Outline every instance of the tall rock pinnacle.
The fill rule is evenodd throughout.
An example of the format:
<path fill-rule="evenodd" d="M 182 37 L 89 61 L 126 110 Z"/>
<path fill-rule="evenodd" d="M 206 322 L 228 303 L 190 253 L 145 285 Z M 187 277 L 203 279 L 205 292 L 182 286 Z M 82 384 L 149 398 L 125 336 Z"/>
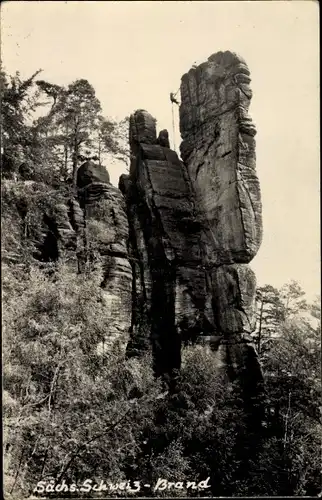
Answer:
<path fill-rule="evenodd" d="M 157 140 L 155 119 L 144 110 L 138 110 L 130 117 L 131 175 L 121 177 L 120 186 L 127 199 L 133 272 L 133 299 L 132 336 L 129 346 L 130 353 L 152 343 L 157 373 L 170 373 L 179 366 L 182 347 L 189 342 L 201 342 L 210 346 L 219 356 L 231 379 L 241 379 L 248 398 L 256 397 L 262 382 L 262 374 L 250 333 L 254 330 L 255 275 L 247 265 L 257 253 L 262 237 L 261 201 L 259 184 L 255 168 L 255 128 L 248 113 L 251 97 L 249 69 L 243 59 L 231 52 L 218 52 L 183 76 L 181 84 L 180 129 L 182 137 L 181 150 L 182 162 L 163 138 L 168 134 L 163 130 Z"/>
<path fill-rule="evenodd" d="M 216 265 L 238 262 L 248 263 L 257 253 L 262 237 L 261 201 L 259 183 L 256 175 L 255 140 L 256 129 L 248 114 L 252 93 L 249 86 L 250 80 L 250 73 L 245 61 L 232 52 L 219 52 L 209 57 L 208 61 L 191 70 L 182 77 L 181 88 L 180 129 L 183 140 L 181 146 L 182 158 L 186 165 L 196 193 L 197 201 L 206 217 L 210 234 L 207 241 L 211 246 L 211 253 L 207 256 L 210 262 Z"/>

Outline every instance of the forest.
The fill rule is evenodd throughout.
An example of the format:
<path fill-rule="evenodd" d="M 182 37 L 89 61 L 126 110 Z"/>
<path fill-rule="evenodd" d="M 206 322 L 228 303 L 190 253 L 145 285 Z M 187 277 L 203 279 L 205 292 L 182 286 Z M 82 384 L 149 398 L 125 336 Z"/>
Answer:
<path fill-rule="evenodd" d="M 56 264 L 37 260 L 29 246 L 26 230 L 19 234 L 12 231 L 12 192 L 18 192 L 26 198 L 33 195 L 30 183 L 43 183 L 55 195 L 68 199 L 75 192 L 77 171 L 80 164 L 89 159 L 108 165 L 113 161 L 123 161 L 125 170 L 129 157 L 127 142 L 128 118 L 118 122 L 103 115 L 101 105 L 91 84 L 83 78 L 65 87 L 42 80 L 40 70 L 26 80 L 1 72 L 2 246 L 2 271 L 4 486 L 6 498 L 14 500 L 31 497 L 64 498 L 203 496 L 318 496 L 321 492 L 321 425 L 320 298 L 308 303 L 305 292 L 297 282 L 291 281 L 279 289 L 269 284 L 256 288 L 256 328 L 252 334 L 265 378 L 265 424 L 261 437 L 248 455 L 245 451 L 250 440 L 238 392 L 218 369 L 212 354 L 206 347 L 189 345 L 182 352 L 182 366 L 176 391 L 170 394 L 164 382 L 153 375 L 150 352 L 126 360 L 118 346 L 103 353 L 97 351 L 97 345 L 105 338 L 108 325 L 99 287 L 102 262 L 97 254 L 83 272 L 76 274 L 63 256 Z M 76 491 L 60 485 L 83 484 L 87 479 L 99 485 L 102 480 L 111 485 L 109 490 Z M 160 478 L 176 482 L 177 488 L 146 491 L 144 484 L 155 485 Z M 210 487 L 203 490 L 186 487 L 189 481 L 201 482 L 208 478 Z M 48 489 L 37 487 L 40 483 L 50 485 Z M 136 492 L 125 489 L 128 483 Z"/>

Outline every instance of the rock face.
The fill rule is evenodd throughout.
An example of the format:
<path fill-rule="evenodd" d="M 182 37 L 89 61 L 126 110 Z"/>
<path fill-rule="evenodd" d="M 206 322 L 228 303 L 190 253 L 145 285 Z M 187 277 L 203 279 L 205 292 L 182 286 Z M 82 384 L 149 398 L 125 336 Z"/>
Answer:
<path fill-rule="evenodd" d="M 80 189 L 94 182 L 98 182 L 106 184 L 110 184 L 110 178 L 109 174 L 107 170 L 104 166 L 97 164 L 92 161 L 87 161 L 82 164 L 79 168 L 77 172 L 77 185 Z"/>
<path fill-rule="evenodd" d="M 248 113 L 252 93 L 250 87 L 250 72 L 244 60 L 232 52 L 219 52 L 209 57 L 208 61 L 193 69 L 183 76 L 181 84 L 180 129 L 183 140 L 180 148 L 182 157 L 191 179 L 196 196 L 196 203 L 204 222 L 201 240 L 204 261 L 212 287 L 213 312 L 217 328 L 227 346 L 227 359 L 236 359 L 236 363 L 230 362 L 231 367 L 235 364 L 243 367 L 247 374 L 258 372 L 245 392 L 251 393 L 256 381 L 260 382 L 260 370 L 249 335 L 254 330 L 254 300 L 256 283 L 254 274 L 247 265 L 257 253 L 262 239 L 262 222 L 260 188 L 256 172 L 255 139 L 256 130 Z"/>
<path fill-rule="evenodd" d="M 109 184 L 109 175 L 105 167 L 87 161 L 78 169 L 78 198 L 71 197 L 62 189 L 54 189 L 49 185 L 33 181 L 19 181 L 5 180 L 2 187 L 2 204 L 5 215 L 3 219 L 4 235 L 2 239 L 3 249 L 3 261 L 9 265 L 23 265 L 26 253 L 37 262 L 54 263 L 64 259 L 75 273 L 92 270 L 97 260 L 101 262 L 103 269 L 101 286 L 102 290 L 102 298 L 106 304 L 106 315 L 109 320 L 109 326 L 104 343 L 105 350 L 118 342 L 125 351 L 128 340 L 131 321 L 132 289 L 132 272 L 128 256 L 128 239 L 129 231 L 124 198 L 120 190 Z"/>
<path fill-rule="evenodd" d="M 46 184 L 33 181 L 21 181 L 15 182 L 7 179 L 2 185 L 2 200 L 4 211 L 3 223 L 5 228 L 3 241 L 4 259 L 8 264 L 22 264 L 25 259 L 23 255 L 27 252 L 29 256 L 39 262 L 55 262 L 64 255 L 70 264 L 75 266 L 77 271 L 78 235 L 83 229 L 83 216 L 77 200 L 68 203 L 65 196 L 59 191 Z"/>
<path fill-rule="evenodd" d="M 199 278 L 201 262 L 199 239 L 200 235 L 200 225 L 195 214 L 194 197 L 186 169 L 175 152 L 160 144 L 160 135 L 157 140 L 154 119 L 146 111 L 140 110 L 131 116 L 130 127 L 130 140 L 132 159 L 129 178 L 122 176 L 120 186 L 127 198 L 133 273 L 134 312 L 132 324 L 132 340 L 129 346 L 129 352 L 133 352 L 149 345 L 151 336 L 157 373 L 169 372 L 180 367 L 181 336 L 188 330 L 183 325 L 187 315 L 195 327 L 195 313 L 201 308 L 197 301 L 204 301 L 204 291 L 193 285 Z M 167 138 L 167 133 L 162 130 L 162 136 Z M 194 289 L 189 295 L 189 287 Z M 199 285 L 204 286 L 203 280 Z"/>
<path fill-rule="evenodd" d="M 120 187 L 127 201 L 130 230 L 130 248 L 133 273 L 133 298 L 132 335 L 128 350 L 131 355 L 149 344 L 150 333 L 157 373 L 171 373 L 180 366 L 181 347 L 187 342 L 204 342 L 221 353 L 222 360 L 233 379 L 243 373 L 244 387 L 250 398 L 258 392 L 262 380 L 260 368 L 250 335 L 254 327 L 255 275 L 247 265 L 255 255 L 261 243 L 262 231 L 260 188 L 255 169 L 255 128 L 248 114 L 251 96 L 249 71 L 245 62 L 235 54 L 228 52 L 219 52 L 183 76 L 181 86 L 180 127 L 182 137 L 181 154 L 183 161 L 169 147 L 168 134 L 163 130 L 157 139 L 155 119 L 144 110 L 138 110 L 130 118 L 131 174 L 120 178 Z"/>
<path fill-rule="evenodd" d="M 218 265 L 237 262 L 248 263 L 257 253 L 262 237 L 261 205 L 259 184 L 255 170 L 255 128 L 248 114 L 248 110 L 252 94 L 249 86 L 250 74 L 246 64 L 241 58 L 230 52 L 220 52 L 210 57 L 207 61 L 183 76 L 181 86 L 180 129 L 182 135 L 181 154 L 193 183 L 198 204 L 205 215 L 209 232 L 206 236 L 206 245 L 209 249 L 207 259 L 211 264 Z"/>

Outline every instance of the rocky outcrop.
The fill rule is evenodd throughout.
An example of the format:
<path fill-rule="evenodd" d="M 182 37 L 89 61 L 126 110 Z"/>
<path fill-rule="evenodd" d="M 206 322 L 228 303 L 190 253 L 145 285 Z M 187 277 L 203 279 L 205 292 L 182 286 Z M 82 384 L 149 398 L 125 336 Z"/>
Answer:
<path fill-rule="evenodd" d="M 222 338 L 221 342 L 226 344 L 226 358 L 233 374 L 242 367 L 248 375 L 254 374 L 253 386 L 260 381 L 260 369 L 249 334 L 254 330 L 254 302 L 256 282 L 254 274 L 247 265 L 257 253 L 262 239 L 261 197 L 259 183 L 256 173 L 255 140 L 256 129 L 248 114 L 252 93 L 250 87 L 250 72 L 244 60 L 232 52 L 219 52 L 209 57 L 208 61 L 193 69 L 183 76 L 181 86 L 180 129 L 182 137 L 181 154 L 192 182 L 196 197 L 196 203 L 204 221 L 201 240 L 204 251 L 203 256 L 212 288 L 213 311 L 217 328 Z M 247 387 L 247 393 L 251 394 L 251 387 Z"/>
<path fill-rule="evenodd" d="M 156 120 L 144 110 L 138 110 L 130 117 L 130 134 L 131 160 L 130 175 L 121 177 L 119 186 L 126 198 L 130 229 L 130 249 L 133 274 L 133 311 L 129 355 L 137 352 L 144 346 L 152 345 L 157 373 L 173 373 L 180 365 L 181 348 L 188 342 L 203 342 L 219 353 L 231 379 L 243 378 L 245 391 L 249 395 L 258 393 L 262 380 L 260 367 L 250 334 L 254 327 L 254 299 L 256 282 L 254 274 L 247 265 L 257 252 L 261 242 L 262 230 L 260 189 L 255 169 L 255 128 L 247 114 L 251 97 L 249 71 L 245 62 L 235 54 L 228 52 L 219 52 L 183 76 L 181 86 L 180 127 L 183 140 L 181 146 L 182 162 L 170 147 L 166 130 L 156 136 Z"/>
<path fill-rule="evenodd" d="M 128 256 L 128 240 L 129 230 L 125 204 L 121 191 L 110 184 L 108 171 L 103 166 L 90 162 L 86 162 L 79 168 L 77 177 L 79 202 L 82 209 L 85 223 L 85 242 L 87 259 L 92 260 L 98 256 L 103 265 L 102 290 L 103 299 L 106 303 L 106 314 L 109 319 L 109 331 L 105 343 L 106 349 L 117 341 L 125 348 L 128 341 L 128 333 L 131 323 L 132 291 L 132 271 Z"/>
<path fill-rule="evenodd" d="M 199 240 L 200 234 L 200 223 L 196 218 L 193 193 L 185 167 L 176 154 L 166 146 L 161 146 L 160 137 L 168 138 L 164 130 L 157 140 L 154 119 L 145 111 L 139 110 L 130 117 L 130 142 L 132 159 L 129 179 L 123 176 L 120 181 L 120 187 L 126 195 L 128 210 L 133 273 L 134 314 L 132 324 L 132 340 L 129 346 L 130 353 L 149 345 L 151 337 L 157 374 L 180 368 L 181 328 L 187 316 L 195 324 L 195 311 L 202 309 L 198 301 L 203 301 L 205 293 L 194 286 L 200 273 L 201 260 Z M 191 286 L 192 293 L 187 292 Z M 201 287 L 205 287 L 202 279 Z"/>
<path fill-rule="evenodd" d="M 81 212 L 78 202 L 74 199 L 73 206 L 69 205 L 62 191 L 58 190 L 47 184 L 33 181 L 21 181 L 15 182 L 7 179 L 2 186 L 2 204 L 4 215 L 2 219 L 4 226 L 4 230 L 2 242 L 3 246 L 3 258 L 6 263 L 21 265 L 27 258 L 39 262 L 55 262 L 64 256 L 77 271 L 77 251 L 78 245 L 77 234 L 83 223 L 81 215 L 78 226 L 73 223 L 73 219 Z"/>
<path fill-rule="evenodd" d="M 206 257 L 209 264 L 217 266 L 236 262 L 247 263 L 255 256 L 261 243 L 262 230 L 260 190 L 255 168 L 255 138 L 256 130 L 248 114 L 252 94 L 249 87 L 250 73 L 244 60 L 232 52 L 219 52 L 210 57 L 208 61 L 193 69 L 183 76 L 181 86 L 180 129 L 183 140 L 180 148 L 183 161 L 186 165 L 195 190 L 197 202 L 206 219 L 207 225 L 205 236 L 205 245 L 209 250 Z"/>
<path fill-rule="evenodd" d="M 102 298 L 106 304 L 106 315 L 110 321 L 104 344 L 105 351 L 117 343 L 125 350 L 128 340 L 128 333 L 131 322 L 132 288 L 132 272 L 128 257 L 128 237 L 129 231 L 124 198 L 119 190 L 110 184 L 108 171 L 102 166 L 88 161 L 78 169 L 78 197 L 71 197 L 67 190 L 54 188 L 48 184 L 31 181 L 19 181 L 5 180 L 2 187 L 2 205 L 5 215 L 2 220 L 4 231 L 2 239 L 3 250 L 2 255 L 4 264 L 22 266 L 25 262 L 33 259 L 35 263 L 57 263 L 63 259 L 75 273 L 89 271 L 100 263 L 103 269 L 101 282 Z"/>
<path fill-rule="evenodd" d="M 107 170 L 103 165 L 97 164 L 92 161 L 87 161 L 82 164 L 79 168 L 77 172 L 77 185 L 80 189 L 93 183 L 97 183 L 110 184 L 110 178 L 109 174 Z"/>

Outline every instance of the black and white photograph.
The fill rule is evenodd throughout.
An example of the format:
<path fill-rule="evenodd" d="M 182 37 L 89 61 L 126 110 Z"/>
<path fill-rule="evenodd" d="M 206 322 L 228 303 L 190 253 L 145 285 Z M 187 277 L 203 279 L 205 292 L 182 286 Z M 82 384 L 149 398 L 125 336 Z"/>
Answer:
<path fill-rule="evenodd" d="M 314 1 L 196 1 L 28 1 L 9 0 L 1 3 L 1 132 L 1 222 L 3 495 L 6 500 L 71 499 L 322 497 L 321 468 L 322 421 L 321 376 L 319 5 Z"/>

